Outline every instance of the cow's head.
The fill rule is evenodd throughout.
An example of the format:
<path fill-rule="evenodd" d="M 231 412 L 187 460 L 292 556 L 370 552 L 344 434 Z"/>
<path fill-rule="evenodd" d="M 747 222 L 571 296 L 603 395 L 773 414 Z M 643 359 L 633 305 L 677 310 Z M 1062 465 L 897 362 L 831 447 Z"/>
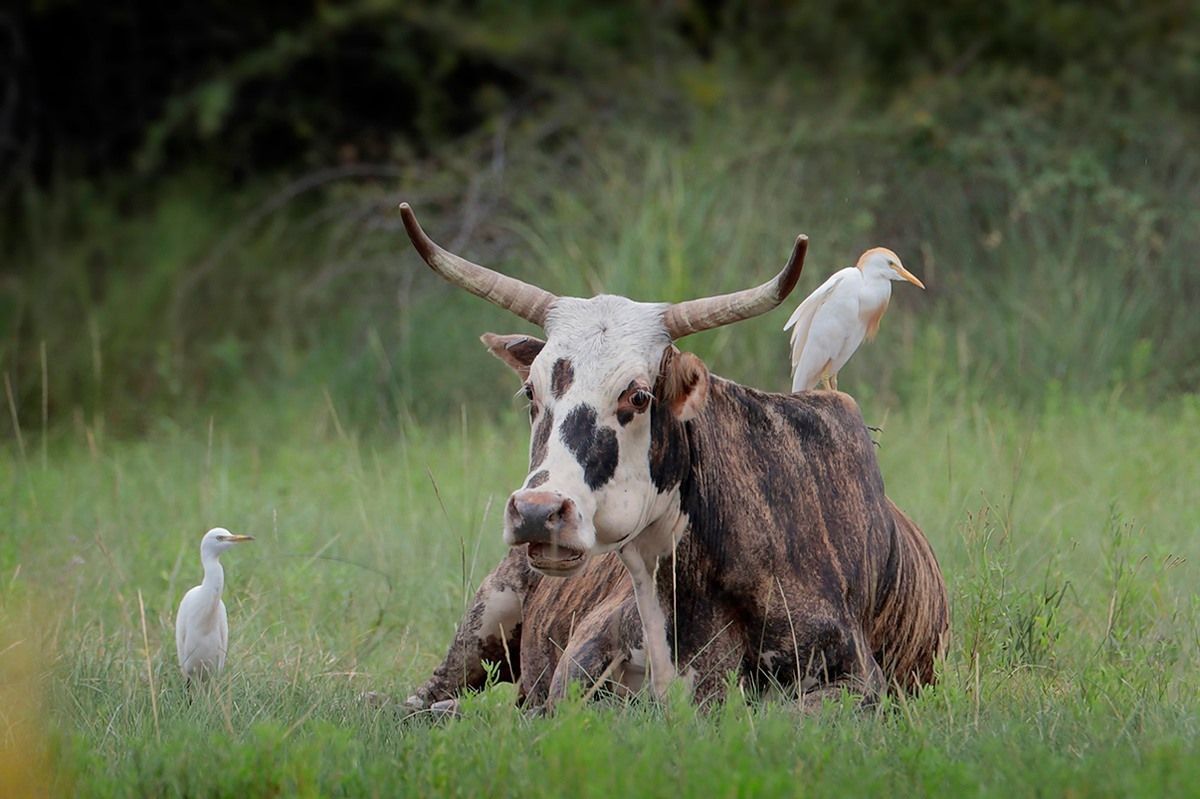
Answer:
<path fill-rule="evenodd" d="M 580 568 L 586 556 L 617 549 L 662 517 L 677 500 L 661 478 L 651 473 L 651 455 L 669 424 L 689 420 L 703 408 L 708 391 L 708 370 L 696 355 L 678 352 L 672 342 L 678 338 L 761 314 L 777 306 L 793 289 L 802 269 L 808 238 L 799 236 L 785 269 L 766 284 L 739 292 L 674 304 L 638 302 L 607 294 L 588 299 L 561 297 L 472 263 L 442 249 L 424 234 L 407 203 L 400 208 L 409 238 L 428 265 L 447 280 L 544 328 L 547 337 L 485 334 L 482 339 L 491 352 L 514 369 L 522 380 L 531 420 L 530 472 L 523 486 L 510 496 L 505 511 L 504 538 L 512 546 L 527 545 L 531 564 L 547 575 L 566 576 Z"/>

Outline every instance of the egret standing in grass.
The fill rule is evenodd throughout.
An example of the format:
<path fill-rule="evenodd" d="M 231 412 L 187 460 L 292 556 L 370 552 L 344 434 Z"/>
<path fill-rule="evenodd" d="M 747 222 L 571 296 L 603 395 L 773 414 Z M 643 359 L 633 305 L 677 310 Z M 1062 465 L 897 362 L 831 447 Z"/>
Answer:
<path fill-rule="evenodd" d="M 202 583 L 190 589 L 183 597 L 176 617 L 176 639 L 179 662 L 185 679 L 192 681 L 219 674 L 224 666 L 228 641 L 228 626 L 226 609 L 221 597 L 224 584 L 224 573 L 219 558 L 220 554 L 237 543 L 254 540 L 252 536 L 233 534 L 223 528 L 214 528 L 205 534 L 200 547 L 204 576 Z"/>
<path fill-rule="evenodd" d="M 828 388 L 837 389 L 836 376 L 865 338 L 873 339 L 890 300 L 892 281 L 906 280 L 924 289 L 923 283 L 904 268 L 898 256 L 889 249 L 878 247 L 866 251 L 855 266 L 838 271 L 801 303 L 783 329 L 794 328 L 791 335 L 793 376 L 792 391 L 809 390 L 822 383 Z"/>

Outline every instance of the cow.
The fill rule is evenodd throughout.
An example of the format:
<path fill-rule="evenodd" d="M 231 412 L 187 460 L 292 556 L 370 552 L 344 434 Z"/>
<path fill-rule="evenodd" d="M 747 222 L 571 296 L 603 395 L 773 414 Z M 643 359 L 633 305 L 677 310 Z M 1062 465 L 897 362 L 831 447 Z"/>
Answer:
<path fill-rule="evenodd" d="M 717 692 L 711 672 L 725 665 L 757 684 L 775 684 L 822 696 L 849 687 L 870 702 L 889 689 L 912 691 L 933 681 L 948 629 L 947 598 L 939 565 L 922 531 L 886 496 L 872 441 L 855 401 L 840 392 L 767 393 L 712 375 L 700 359 L 673 344 L 684 336 L 759 315 L 776 307 L 796 285 L 808 242 L 799 236 L 785 268 L 771 281 L 744 291 L 672 304 L 636 302 L 620 296 L 560 297 L 447 252 L 425 234 L 408 204 L 401 204 L 402 222 L 415 248 L 434 273 L 544 329 L 546 340 L 523 334 L 481 336 L 486 347 L 520 376 L 531 422 L 529 474 L 505 504 L 503 538 L 513 549 L 480 588 L 442 665 L 409 701 L 418 707 L 451 700 L 456 691 L 478 684 L 484 659 L 503 663 L 525 701 L 554 700 L 574 678 L 605 679 L 635 691 L 647 675 L 652 694 L 662 696 L 682 668 L 698 695 Z"/>

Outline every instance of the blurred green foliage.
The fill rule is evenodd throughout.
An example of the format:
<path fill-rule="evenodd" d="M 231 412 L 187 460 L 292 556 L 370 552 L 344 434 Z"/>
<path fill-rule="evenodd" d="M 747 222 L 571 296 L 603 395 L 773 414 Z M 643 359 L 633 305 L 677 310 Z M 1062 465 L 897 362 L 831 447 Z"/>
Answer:
<path fill-rule="evenodd" d="M 1020 0 L 990 4 L 960 0 L 932 5 L 915 2 L 754 3 L 683 0 L 666 4 L 641 1 L 599 3 L 582 0 L 454 0 L 242 3 L 187 0 L 167 6 L 124 0 L 101 4 L 72 0 L 27 3 L 3 16 L 14 78 L 9 87 L 6 143 L 24 142 L 35 149 L 27 160 L 44 175 L 55 167 L 98 174 L 137 166 L 143 174 L 170 171 L 170 163 L 199 161 L 243 175 L 355 155 L 376 159 L 435 147 L 514 103 L 533 104 L 564 91 L 617 82 L 634 72 L 669 76 L 676 64 L 732 64 L 756 80 L 778 77 L 809 85 L 848 80 L 881 97 L 910 90 L 915 82 L 997 69 L 1097 87 L 1098 93 L 1151 90 L 1194 112 L 1200 102 L 1200 35 L 1195 4 L 1186 0 L 1071 2 Z M 694 100 L 716 102 L 720 95 L 696 80 Z"/>
<path fill-rule="evenodd" d="M 747 286 L 775 272 L 798 231 L 814 242 L 796 300 L 868 246 L 887 243 L 929 285 L 929 292 L 898 290 L 879 341 L 856 354 L 841 384 L 866 402 L 947 394 L 1040 403 L 1058 396 L 1118 392 L 1146 402 L 1200 386 L 1197 248 L 1200 242 L 1200 29 L 1193 3 L 921 4 L 551 3 L 354 3 L 244 7 L 221 3 L 154 11 L 132 4 L 35 3 L 15 16 L 26 93 L 42 103 L 36 122 L 17 113 L 9 142 L 33 142 L 4 188 L 5 267 L 0 283 L 0 359 L 22 424 L 68 420 L 138 431 L 153 412 L 212 414 L 231 403 L 270 401 L 280 393 L 328 394 L 354 424 L 371 427 L 472 402 L 501 407 L 515 387 L 474 341 L 483 330 L 515 327 L 504 314 L 436 281 L 411 253 L 392 209 L 409 199 L 435 238 L 466 255 L 566 294 L 625 293 L 640 299 L 674 300 Z M 780 313 L 687 340 L 718 372 L 771 389 L 787 386 L 786 339 Z"/>

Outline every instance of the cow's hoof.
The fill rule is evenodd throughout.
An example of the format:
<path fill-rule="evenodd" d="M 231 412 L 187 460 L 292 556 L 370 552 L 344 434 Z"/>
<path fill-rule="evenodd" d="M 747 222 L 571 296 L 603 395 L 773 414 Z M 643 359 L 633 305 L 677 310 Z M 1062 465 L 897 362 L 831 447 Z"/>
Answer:
<path fill-rule="evenodd" d="M 552 707 L 548 704 L 527 707 L 524 711 L 524 716 L 528 719 L 535 719 L 547 717 L 552 714 Z"/>
<path fill-rule="evenodd" d="M 460 716 L 459 702 L 455 699 L 448 699 L 435 702 L 428 708 L 429 712 L 436 717 L 444 717 L 448 718 Z"/>
<path fill-rule="evenodd" d="M 406 698 L 402 704 L 405 709 L 416 712 L 428 709 L 429 705 L 427 702 L 415 695 L 411 695 Z"/>

